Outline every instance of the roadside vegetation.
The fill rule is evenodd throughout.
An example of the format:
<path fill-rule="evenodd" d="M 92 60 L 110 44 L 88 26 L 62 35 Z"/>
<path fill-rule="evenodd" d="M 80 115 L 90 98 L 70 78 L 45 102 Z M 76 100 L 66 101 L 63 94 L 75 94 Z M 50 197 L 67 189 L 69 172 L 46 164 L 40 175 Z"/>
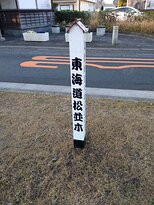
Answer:
<path fill-rule="evenodd" d="M 108 31 L 112 31 L 113 26 L 119 26 L 120 33 L 121 32 L 126 33 L 130 33 L 130 32 L 147 34 L 154 35 L 154 11 L 149 11 L 144 13 L 146 14 L 142 17 L 138 17 L 132 18 L 130 15 L 130 18 L 126 21 L 117 21 L 115 16 L 110 12 L 105 12 L 103 11 L 90 13 L 90 12 L 69 11 L 68 11 L 56 11 L 55 14 L 56 18 L 56 22 L 60 25 L 62 29 L 67 25 L 74 21 L 76 18 L 80 18 L 85 25 L 89 26 L 89 27 L 91 31 L 95 31 L 97 27 L 97 26 L 104 25 Z"/>
<path fill-rule="evenodd" d="M 154 35 L 154 11 L 145 12 L 145 16 L 141 17 L 137 17 L 132 20 L 131 19 L 126 22 L 122 21 L 121 22 L 117 22 L 117 25 L 119 25 L 120 31 L 123 32 L 130 33 L 128 32 L 140 33 Z"/>
<path fill-rule="evenodd" d="M 127 4 L 127 0 L 119 0 L 118 5 L 119 7 L 124 6 L 128 5 Z"/>
<path fill-rule="evenodd" d="M 110 205 L 154 205 L 153 193 L 154 189 L 153 178 L 153 144 L 154 128 L 153 124 L 154 116 L 154 104 L 151 102 L 143 102 L 89 98 L 87 100 L 87 143 L 84 150 L 73 149 L 71 117 L 71 100 L 69 96 L 56 96 L 41 94 L 28 94 L 0 92 L 0 191 L 0 205 L 11 205 L 70 205 L 101 205 L 105 204 Z"/>

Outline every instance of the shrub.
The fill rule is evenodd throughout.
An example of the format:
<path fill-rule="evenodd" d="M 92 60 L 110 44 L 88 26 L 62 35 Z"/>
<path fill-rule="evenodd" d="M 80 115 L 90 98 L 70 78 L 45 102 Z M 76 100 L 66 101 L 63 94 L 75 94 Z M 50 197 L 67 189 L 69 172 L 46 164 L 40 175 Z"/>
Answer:
<path fill-rule="evenodd" d="M 99 13 L 99 17 L 101 20 L 101 25 L 105 25 L 108 29 L 112 28 L 113 24 L 117 23 L 116 22 L 116 18 L 115 15 L 111 12 L 104 12 L 100 11 Z"/>
<path fill-rule="evenodd" d="M 154 33 L 154 21 L 150 20 L 152 21 L 146 20 L 144 20 L 142 21 L 125 22 L 118 22 L 117 24 L 119 27 L 119 31 L 122 32 L 130 33 L 131 32 L 140 33 L 149 34 L 153 35 Z"/>
<path fill-rule="evenodd" d="M 94 31 L 99 25 L 103 25 L 107 28 L 109 29 L 113 27 L 111 26 L 116 22 L 116 18 L 115 17 L 112 13 L 108 12 L 100 11 L 101 12 L 96 12 L 91 14 L 90 18 L 90 22 L 89 25 L 91 30 Z"/>
<path fill-rule="evenodd" d="M 131 17 L 126 21 L 116 21 L 116 19 L 115 15 L 111 12 L 106 12 L 102 11 L 98 12 L 91 12 L 69 11 L 57 11 L 55 12 L 56 22 L 59 23 L 62 29 L 68 24 L 73 22 L 76 18 L 80 18 L 82 22 L 86 25 L 89 25 L 91 31 L 95 31 L 96 29 L 99 25 L 103 25 L 105 26 L 107 30 L 112 31 L 113 26 L 118 25 L 119 27 L 120 32 L 125 32 L 129 33 L 130 32 L 143 33 L 150 34 L 154 34 L 154 11 L 151 11 L 145 12 L 145 16 L 141 17 Z"/>
<path fill-rule="evenodd" d="M 145 16 L 146 18 L 154 20 L 154 11 L 147 11 L 146 13 L 145 11 Z"/>
<path fill-rule="evenodd" d="M 128 5 L 127 4 L 127 0 L 119 0 L 119 4 L 118 2 L 119 6 L 118 4 L 119 7 L 124 6 Z"/>
<path fill-rule="evenodd" d="M 57 11 L 56 10 L 58 6 L 58 4 L 56 3 L 52 3 L 52 7 L 53 11 Z"/>
<path fill-rule="evenodd" d="M 100 22 L 99 16 L 97 12 L 93 13 L 92 13 L 90 17 L 89 26 L 91 31 L 92 30 L 93 31 L 99 26 Z"/>
<path fill-rule="evenodd" d="M 57 23 L 65 25 L 70 23 L 74 21 L 74 20 L 78 18 L 82 20 L 81 21 L 85 24 L 89 24 L 90 14 L 89 12 L 81 11 L 56 11 L 55 14 L 55 18 Z"/>

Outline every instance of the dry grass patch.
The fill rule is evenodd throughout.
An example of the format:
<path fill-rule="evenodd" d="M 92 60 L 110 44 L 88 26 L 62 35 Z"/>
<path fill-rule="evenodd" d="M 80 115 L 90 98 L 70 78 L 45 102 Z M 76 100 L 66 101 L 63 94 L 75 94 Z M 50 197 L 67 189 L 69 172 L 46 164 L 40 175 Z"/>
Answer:
<path fill-rule="evenodd" d="M 88 98 L 87 105 L 88 103 L 87 122 L 88 136 L 86 148 L 82 150 L 74 150 L 72 142 L 71 113 L 71 102 L 70 97 L 33 94 L 28 94 L 10 93 L 0 92 L 0 99 L 0 188 L 1 192 L 0 197 L 0 204 L 13 204 L 62 205 L 128 205 L 151 205 L 154 203 L 153 196 L 153 169 L 152 171 L 153 157 L 154 117 L 154 104 L 152 103 L 119 101 Z"/>
<path fill-rule="evenodd" d="M 127 21 L 128 22 L 124 21 L 122 21 L 115 23 L 119 26 L 120 32 L 128 32 L 126 33 L 133 32 L 146 34 L 150 34 L 153 35 L 154 33 L 154 20 L 145 20 L 141 21 L 131 21 L 133 22 L 129 21 L 131 22 Z"/>
<path fill-rule="evenodd" d="M 104 24 L 107 30 L 111 31 L 113 30 L 113 26 L 119 26 L 119 30 L 120 32 L 129 33 L 133 32 L 136 33 L 140 33 L 152 35 L 154 34 L 154 18 L 149 16 L 141 17 L 137 17 L 134 19 L 131 18 L 125 21 L 120 21 L 116 20 L 116 18 L 113 13 L 107 12 L 93 12 L 90 17 L 89 24 L 90 29 L 93 31 L 95 31 L 97 27 Z"/>

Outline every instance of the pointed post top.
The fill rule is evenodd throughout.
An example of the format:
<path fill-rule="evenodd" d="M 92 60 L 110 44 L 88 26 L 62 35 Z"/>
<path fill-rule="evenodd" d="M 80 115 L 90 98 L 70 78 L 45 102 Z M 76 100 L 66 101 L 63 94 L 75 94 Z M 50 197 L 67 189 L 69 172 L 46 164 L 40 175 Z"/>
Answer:
<path fill-rule="evenodd" d="M 83 31 L 83 33 L 89 32 L 88 31 L 88 30 L 80 20 L 81 19 L 76 19 L 72 24 L 68 30 L 67 33 L 69 33 L 75 24 L 76 25 Z"/>

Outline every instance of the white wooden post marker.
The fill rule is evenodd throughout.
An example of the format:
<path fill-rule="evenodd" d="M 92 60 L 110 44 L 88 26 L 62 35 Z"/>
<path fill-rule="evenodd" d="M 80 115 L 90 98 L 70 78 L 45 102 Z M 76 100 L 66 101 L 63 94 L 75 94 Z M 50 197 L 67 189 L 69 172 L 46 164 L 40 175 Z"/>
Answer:
<path fill-rule="evenodd" d="M 82 148 L 85 146 L 86 128 L 86 97 L 85 93 L 86 81 L 86 34 L 89 30 L 78 20 L 76 20 L 70 27 L 67 32 L 68 32 L 69 45 L 70 59 L 70 64 L 71 84 L 72 105 L 73 130 L 73 134 L 74 146 L 76 148 Z"/>

